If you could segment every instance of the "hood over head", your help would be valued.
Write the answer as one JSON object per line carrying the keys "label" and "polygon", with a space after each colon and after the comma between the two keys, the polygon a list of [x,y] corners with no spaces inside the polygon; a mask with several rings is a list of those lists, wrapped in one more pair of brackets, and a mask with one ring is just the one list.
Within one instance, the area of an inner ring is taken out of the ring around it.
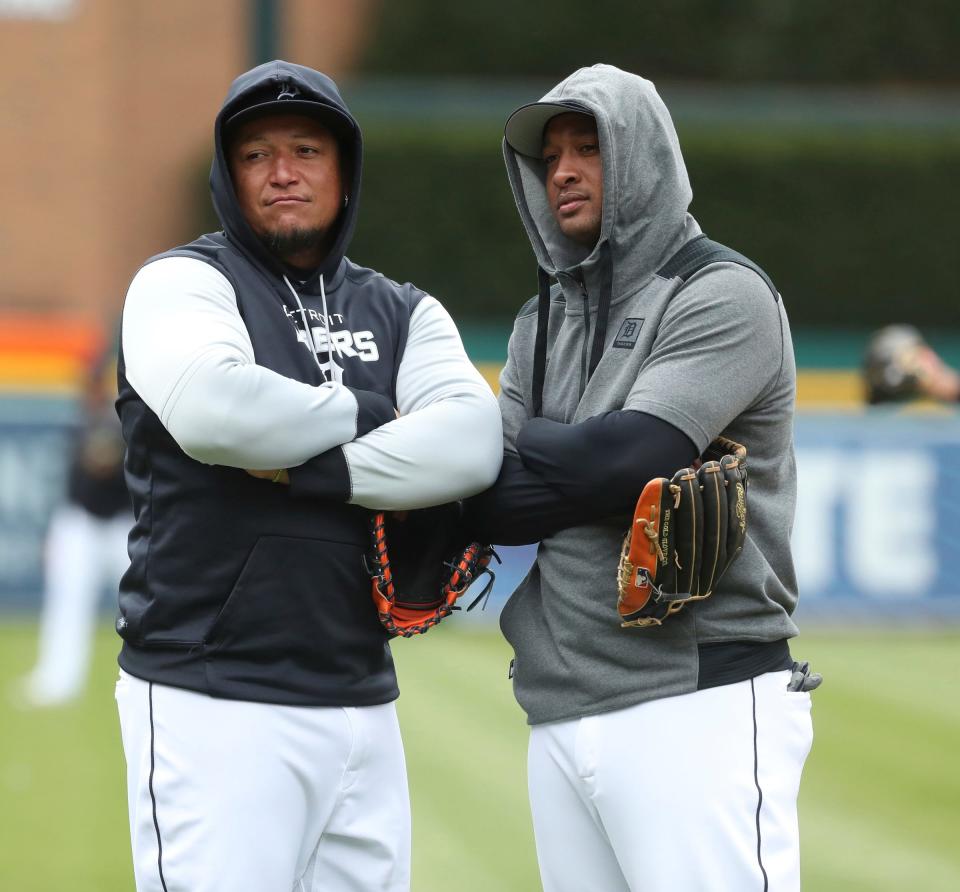
{"label": "hood over head", "polygon": [[215,148],[210,177],[210,185],[213,203],[226,235],[247,254],[278,274],[285,272],[282,262],[267,250],[248,223],[240,210],[230,173],[226,150],[231,130],[247,120],[270,114],[300,114],[315,118],[330,130],[339,143],[342,174],[350,200],[336,222],[330,250],[322,263],[312,274],[308,283],[322,274],[329,278],[337,270],[353,234],[359,200],[362,165],[362,138],[359,126],[347,108],[334,81],[317,70],[276,59],[240,75],[232,84],[214,124]]}
{"label": "hood over head", "polygon": [[[603,63],[575,71],[538,101],[516,110],[507,122],[503,147],[509,178],[517,205],[540,266],[551,275],[581,267],[587,276],[601,256],[600,246],[607,242],[614,270],[613,295],[635,290],[684,242],[699,232],[686,212],[693,195],[671,116],[651,81]],[[563,235],[547,203],[545,185],[546,167],[539,154],[544,125],[555,115],[572,111],[586,112],[596,119],[603,169],[603,207],[600,237],[595,247],[579,245]]]}
{"label": "hood over head", "polygon": [[[511,115],[505,127],[503,151],[512,191],[540,269],[540,302],[533,386],[534,414],[541,411],[549,310],[549,277],[556,277],[565,291],[580,281],[597,313],[587,375],[594,372],[604,349],[610,300],[637,292],[682,244],[701,233],[697,223],[687,212],[693,194],[670,114],[650,81],[603,63],[575,71],[535,103],[522,106]],[[540,152],[544,127],[554,116],[573,111],[591,114],[596,121],[602,166],[603,199],[600,235],[595,246],[581,245],[563,234],[547,201],[546,167]]]}

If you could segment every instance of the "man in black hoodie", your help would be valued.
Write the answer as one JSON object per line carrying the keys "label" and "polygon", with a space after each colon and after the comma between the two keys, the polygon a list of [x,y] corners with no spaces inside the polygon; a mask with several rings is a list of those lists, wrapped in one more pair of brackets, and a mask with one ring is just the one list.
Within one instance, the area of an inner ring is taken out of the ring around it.
{"label": "man in black hoodie", "polygon": [[403,754],[392,701],[399,695],[387,640],[377,618],[363,561],[370,510],[406,510],[448,502],[479,492],[494,482],[502,455],[500,418],[495,399],[467,358],[451,318],[434,298],[354,264],[344,256],[356,219],[362,164],[361,132],[331,80],[314,70],[274,61],[237,78],[216,121],[211,190],[223,229],[152,259],[137,273],[128,291],[123,318],[118,407],[127,444],[126,475],[136,516],[129,543],[131,565],[121,584],[117,629],[123,640],[117,693],[128,772],[130,818],[137,889],[250,892],[296,889],[407,890],[409,886],[409,810]]}

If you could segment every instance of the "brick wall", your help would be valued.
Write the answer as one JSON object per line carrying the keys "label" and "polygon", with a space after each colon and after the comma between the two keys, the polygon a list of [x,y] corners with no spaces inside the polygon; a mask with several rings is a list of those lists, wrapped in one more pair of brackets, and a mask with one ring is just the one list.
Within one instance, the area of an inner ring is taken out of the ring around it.
{"label": "brick wall", "polygon": [[[46,0],[0,0],[0,170],[4,171],[0,220],[0,311],[67,311],[105,320],[118,310],[129,278],[144,258],[192,237],[195,173],[210,155],[212,121],[232,78],[249,66],[248,3],[243,0]],[[283,20],[282,53],[292,60],[320,68],[339,78],[349,69],[377,0],[285,0]],[[30,17],[30,6],[58,10],[60,15]]]}

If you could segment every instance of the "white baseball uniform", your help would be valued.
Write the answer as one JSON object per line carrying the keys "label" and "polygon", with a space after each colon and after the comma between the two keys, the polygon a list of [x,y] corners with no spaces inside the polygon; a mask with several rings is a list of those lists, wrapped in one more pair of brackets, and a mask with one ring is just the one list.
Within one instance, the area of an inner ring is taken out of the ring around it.
{"label": "white baseball uniform", "polygon": [[371,889],[398,892],[409,889],[410,818],[404,757],[394,703],[363,707],[302,707],[212,698],[203,694],[140,680],[121,671],[116,690],[127,769],[134,869],[138,892],[347,892]]}
{"label": "white baseball uniform", "polygon": [[[361,132],[329,77],[305,67],[276,60],[237,77],[216,120],[211,192],[223,228],[147,261],[130,285],[123,316],[117,404],[127,445],[125,468],[135,516],[129,547],[131,564],[120,585],[117,630],[123,639],[118,697],[128,769],[131,834],[139,892],[400,892],[409,888],[409,811],[403,755],[393,703],[399,693],[387,633],[376,615],[367,566],[372,510],[409,510],[455,501],[491,485],[502,458],[500,418],[494,396],[470,361],[451,317],[434,297],[354,263],[345,255],[356,219],[362,164]],[[258,237],[250,210],[279,204],[280,222],[298,214],[318,254],[315,267],[293,270],[286,262],[292,255]],[[265,194],[240,203],[228,153],[239,125],[263,114],[273,115],[241,163],[261,165]],[[286,471],[288,485],[257,478],[245,469]],[[314,239],[315,205],[337,213]],[[290,115],[306,116],[321,127],[285,127]],[[331,177],[332,135],[343,175]]]}
{"label": "white baseball uniform", "polygon": [[544,892],[581,892],[590,888],[610,892],[674,892],[678,890],[799,891],[799,852],[796,804],[802,768],[812,741],[809,693],[786,690],[790,671],[779,671],[745,681],[645,703],[584,718],[535,725],[531,730],[529,749],[529,791]]}

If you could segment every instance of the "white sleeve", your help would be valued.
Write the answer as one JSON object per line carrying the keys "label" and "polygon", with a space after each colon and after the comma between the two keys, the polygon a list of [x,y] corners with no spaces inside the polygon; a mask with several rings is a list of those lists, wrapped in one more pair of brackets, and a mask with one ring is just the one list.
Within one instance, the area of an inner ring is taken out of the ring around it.
{"label": "white sleeve", "polygon": [[343,446],[351,480],[351,503],[374,509],[401,510],[430,506],[470,496],[491,486],[498,476],[503,452],[501,416],[493,392],[466,355],[454,322],[440,303],[431,297],[424,297],[412,314],[407,342],[397,375],[396,394],[400,417]]}
{"label": "white sleeve", "polygon": [[125,301],[122,325],[122,344],[127,380],[188,456],[205,463],[256,469],[290,467],[351,440],[357,433],[358,402],[349,389],[337,384],[314,386],[292,380],[256,364],[250,336],[239,313],[234,290],[225,276],[207,263],[193,258],[169,257],[148,264],[135,275]]}

